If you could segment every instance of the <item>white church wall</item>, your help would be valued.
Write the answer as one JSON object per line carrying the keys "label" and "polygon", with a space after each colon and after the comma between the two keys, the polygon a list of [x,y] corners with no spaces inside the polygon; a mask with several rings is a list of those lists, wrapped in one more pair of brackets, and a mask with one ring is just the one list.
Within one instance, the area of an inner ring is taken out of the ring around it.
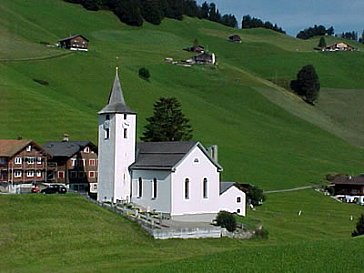
{"label": "white church wall", "polygon": [[238,215],[245,216],[246,214],[246,194],[234,186],[232,186],[221,195],[220,198],[219,202],[220,206],[220,210],[224,210],[233,213],[237,213]]}
{"label": "white church wall", "polygon": [[[208,213],[215,213],[218,211],[219,201],[219,181],[220,175],[217,168],[201,150],[197,145],[184,159],[176,168],[176,171],[172,175],[172,202],[171,215],[201,214]],[[207,191],[206,198],[204,198],[203,185],[204,178],[207,178]],[[185,184],[187,178],[189,181],[188,197],[185,196],[186,193]]]}
{"label": "white church wall", "polygon": [[[155,209],[157,212],[170,213],[171,209],[171,174],[169,171],[147,170],[134,170],[132,173],[132,202],[138,204],[138,205],[151,210]],[[155,199],[153,195],[154,190],[153,181],[155,178],[157,182],[157,189]],[[142,194],[143,195],[139,196],[139,177],[142,178]]]}
{"label": "white church wall", "polygon": [[98,182],[99,186],[97,199],[101,202],[106,201],[111,201],[114,195],[114,161],[115,155],[114,142],[110,138],[105,140],[105,127],[109,126],[110,134],[111,136],[114,132],[115,124],[115,120],[113,115],[109,115],[110,119],[107,123],[109,124],[105,126],[106,115],[100,115],[99,118],[98,133],[99,131],[98,141],[98,145],[99,149],[98,154]]}
{"label": "white church wall", "polygon": [[[136,119],[136,115],[132,114],[116,114],[115,130],[117,130],[115,136],[115,183],[114,196],[116,200],[130,201],[131,176],[128,168],[135,160],[135,145],[136,141],[135,137]],[[124,134],[124,129],[126,131]]]}

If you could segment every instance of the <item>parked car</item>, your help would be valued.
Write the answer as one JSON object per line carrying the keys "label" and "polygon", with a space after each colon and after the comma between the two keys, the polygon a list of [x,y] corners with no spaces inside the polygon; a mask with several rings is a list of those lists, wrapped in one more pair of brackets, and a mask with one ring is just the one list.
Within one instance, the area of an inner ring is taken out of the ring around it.
{"label": "parked car", "polygon": [[31,189],[31,193],[39,193],[40,192],[40,188],[37,186],[33,186]]}
{"label": "parked car", "polygon": [[61,185],[49,185],[48,187],[42,190],[41,189],[41,193],[46,194],[52,194],[56,193],[65,194],[67,192],[67,188],[65,186]]}

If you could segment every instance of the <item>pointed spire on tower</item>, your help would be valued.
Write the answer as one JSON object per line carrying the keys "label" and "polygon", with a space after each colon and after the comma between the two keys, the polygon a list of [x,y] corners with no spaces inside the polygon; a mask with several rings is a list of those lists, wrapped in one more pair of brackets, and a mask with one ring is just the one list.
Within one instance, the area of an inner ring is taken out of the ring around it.
{"label": "pointed spire on tower", "polygon": [[112,113],[136,113],[132,110],[126,105],[121,86],[118,73],[118,67],[116,67],[115,79],[114,80],[113,86],[109,95],[108,103],[99,113],[99,114]]}

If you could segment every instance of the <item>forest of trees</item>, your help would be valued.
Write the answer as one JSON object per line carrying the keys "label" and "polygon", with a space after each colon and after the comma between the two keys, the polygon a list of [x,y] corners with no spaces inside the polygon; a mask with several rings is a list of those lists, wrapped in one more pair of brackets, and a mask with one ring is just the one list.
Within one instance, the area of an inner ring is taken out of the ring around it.
{"label": "forest of trees", "polygon": [[242,25],[242,29],[257,28],[262,27],[260,28],[265,28],[270,29],[274,31],[279,32],[284,34],[286,33],[282,28],[277,26],[277,24],[274,24],[274,26],[271,22],[267,21],[265,22],[258,18],[252,17],[249,15],[245,15],[244,17],[243,15]]}
{"label": "forest of trees", "polygon": [[232,27],[237,27],[237,21],[234,15],[230,14],[221,15],[215,4],[204,2],[200,7],[195,0],[65,0],[63,1],[80,4],[86,9],[96,11],[100,9],[110,10],[124,23],[135,26],[141,26],[145,20],[146,21],[156,25],[160,24],[163,18],[170,18],[180,20],[186,15],[192,17],[197,17],[201,19],[205,19],[226,25]]}
{"label": "forest of trees", "polygon": [[326,27],[322,25],[315,25],[312,27],[310,27],[303,30],[299,32],[296,36],[296,38],[302,39],[305,40],[309,39],[315,36],[317,36],[330,35],[330,36],[334,35],[334,29],[332,26],[326,29]]}

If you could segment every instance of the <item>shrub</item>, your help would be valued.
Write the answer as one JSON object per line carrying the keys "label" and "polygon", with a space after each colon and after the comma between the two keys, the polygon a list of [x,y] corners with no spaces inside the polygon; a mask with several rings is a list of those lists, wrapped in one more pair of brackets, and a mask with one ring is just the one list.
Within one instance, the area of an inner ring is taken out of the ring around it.
{"label": "shrub", "polygon": [[262,226],[260,227],[258,227],[255,231],[254,236],[255,238],[264,239],[268,239],[269,232]]}
{"label": "shrub", "polygon": [[360,214],[362,215],[360,216],[356,225],[356,230],[353,231],[352,234],[353,237],[357,236],[362,235],[364,234],[364,214]]}
{"label": "shrub", "polygon": [[139,69],[139,76],[144,79],[147,80],[150,78],[150,73],[148,69],[144,67],[143,67]]}
{"label": "shrub", "polygon": [[216,220],[217,224],[218,225],[225,228],[230,232],[232,232],[236,229],[237,225],[236,220],[233,214],[229,212],[225,211],[220,211],[217,216]]}

